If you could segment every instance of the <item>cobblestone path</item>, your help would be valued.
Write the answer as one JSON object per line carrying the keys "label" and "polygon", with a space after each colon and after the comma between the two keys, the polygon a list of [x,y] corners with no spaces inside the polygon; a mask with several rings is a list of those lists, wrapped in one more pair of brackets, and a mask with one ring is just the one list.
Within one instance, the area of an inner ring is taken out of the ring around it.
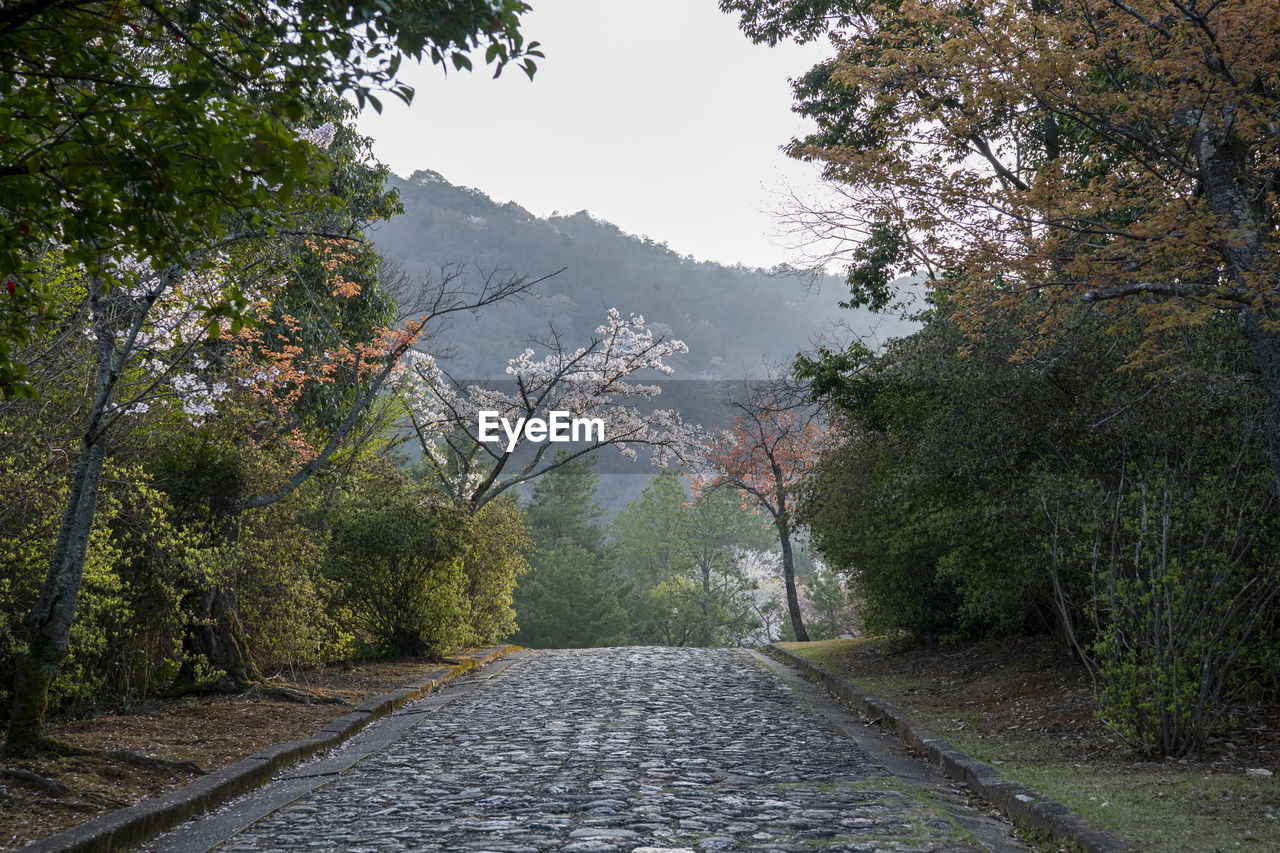
{"label": "cobblestone path", "polygon": [[[565,851],[569,853],[656,853],[660,851],[951,851],[984,849],[955,818],[963,796],[948,803],[894,775],[745,651],[624,648],[539,652],[525,657],[432,713],[420,713],[410,727],[323,785],[310,775],[312,789],[222,843],[218,850],[471,851]],[[169,842],[154,849],[194,849],[211,845]],[[993,849],[1022,849],[1012,840]]]}

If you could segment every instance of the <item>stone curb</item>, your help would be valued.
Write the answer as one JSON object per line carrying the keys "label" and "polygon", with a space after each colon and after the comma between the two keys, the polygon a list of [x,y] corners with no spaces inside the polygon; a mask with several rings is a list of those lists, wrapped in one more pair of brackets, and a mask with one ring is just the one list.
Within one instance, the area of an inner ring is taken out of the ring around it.
{"label": "stone curb", "polygon": [[771,643],[768,651],[816,677],[830,692],[850,702],[856,710],[880,726],[893,732],[911,747],[921,753],[951,779],[965,783],[968,789],[995,805],[1017,823],[1046,834],[1055,841],[1072,841],[1087,853],[1131,853],[1133,847],[1088,824],[1063,804],[1049,799],[1023,784],[1005,779],[995,767],[972,758],[949,742],[921,725],[896,706],[863,691],[841,676],[802,656]]}
{"label": "stone curb", "polygon": [[339,745],[376,720],[467,672],[517,649],[513,644],[493,647],[459,659],[458,665],[434,669],[427,677],[398,690],[371,699],[361,704],[351,713],[332,721],[311,737],[264,749],[236,763],[213,772],[181,788],[94,819],[23,848],[30,853],[106,853],[134,847],[234,798],[265,784],[282,769],[299,763],[323,751]]}

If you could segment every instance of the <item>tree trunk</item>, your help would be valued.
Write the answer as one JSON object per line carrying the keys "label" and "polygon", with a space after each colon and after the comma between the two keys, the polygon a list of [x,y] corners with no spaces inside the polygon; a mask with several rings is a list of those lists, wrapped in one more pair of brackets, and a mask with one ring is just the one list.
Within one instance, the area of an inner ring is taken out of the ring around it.
{"label": "tree trunk", "polygon": [[711,646],[712,627],[711,602],[711,566],[704,560],[701,568],[702,590],[701,609],[702,615],[700,645],[703,649]]}
{"label": "tree trunk", "polygon": [[[199,591],[199,620],[189,628],[183,644],[188,653],[204,657],[212,667],[226,673],[218,680],[218,688],[224,690],[244,690],[263,679],[248,654],[247,645],[237,611],[237,601],[234,591],[220,587]],[[195,684],[197,675],[186,662],[183,673],[183,680]]]}
{"label": "tree trunk", "polygon": [[1280,322],[1249,309],[1241,310],[1239,318],[1240,329],[1249,342],[1257,360],[1262,385],[1265,393],[1264,414],[1269,459],[1278,492],[1280,494]]}
{"label": "tree trunk", "polygon": [[37,601],[25,620],[28,651],[18,664],[10,723],[6,736],[6,749],[18,751],[31,747],[44,736],[49,687],[69,648],[71,623],[75,613],[87,550],[96,512],[98,492],[106,449],[105,435],[85,437],[49,570]]}
{"label": "tree trunk", "polygon": [[790,540],[789,529],[785,516],[778,518],[777,525],[782,553],[783,571],[788,609],[794,632],[798,641],[805,642],[810,640],[802,620],[795,580],[794,559]]}

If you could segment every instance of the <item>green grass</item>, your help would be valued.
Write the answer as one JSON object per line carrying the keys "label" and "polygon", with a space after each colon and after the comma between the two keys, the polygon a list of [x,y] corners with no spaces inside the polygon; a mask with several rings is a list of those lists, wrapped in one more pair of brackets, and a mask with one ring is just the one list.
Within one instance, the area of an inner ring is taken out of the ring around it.
{"label": "green grass", "polygon": [[1084,819],[1143,850],[1197,853],[1280,850],[1280,776],[1259,777],[1233,772],[1216,772],[1194,762],[1139,762],[1105,737],[1101,727],[1085,746],[1096,755],[1084,761],[1064,758],[1061,740],[1023,729],[1002,729],[996,734],[981,734],[992,729],[981,704],[960,696],[950,697],[932,691],[925,702],[921,693],[928,686],[910,673],[856,672],[858,655],[876,654],[884,640],[860,639],[783,644],[789,649],[839,673],[864,690],[901,707],[926,726],[974,757],[997,765],[1003,774],[1067,805]]}

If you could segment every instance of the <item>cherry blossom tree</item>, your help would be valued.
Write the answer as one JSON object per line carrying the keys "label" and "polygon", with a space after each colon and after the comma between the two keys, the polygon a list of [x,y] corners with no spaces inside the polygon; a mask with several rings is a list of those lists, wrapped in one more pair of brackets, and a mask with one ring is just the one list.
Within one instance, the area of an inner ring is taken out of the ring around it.
{"label": "cherry blossom tree", "polygon": [[739,570],[750,582],[750,603],[756,627],[754,633],[745,638],[751,645],[765,645],[781,638],[785,610],[786,592],[781,569],[781,557],[779,553],[767,550],[746,549],[741,553],[738,563]]}
{"label": "cherry blossom tree", "polygon": [[798,641],[808,641],[796,587],[793,548],[793,521],[795,490],[816,459],[824,432],[813,408],[794,402],[795,396],[779,382],[771,382],[755,388],[747,401],[733,403],[741,414],[729,428],[722,430],[702,460],[695,482],[700,491],[730,487],[739,491],[749,503],[771,518],[779,539],[788,612]]}
{"label": "cherry blossom tree", "polygon": [[[666,359],[688,351],[684,342],[655,337],[640,315],[624,318],[617,309],[609,309],[607,318],[587,345],[570,350],[553,330],[543,358],[530,348],[508,361],[507,373],[514,379],[514,389],[457,382],[447,375],[431,355],[411,354],[411,366],[395,383],[408,412],[406,416],[438,485],[455,500],[477,509],[510,488],[603,447],[612,447],[635,460],[641,447],[650,450],[652,463],[664,467],[671,461],[695,457],[705,443],[701,427],[683,422],[678,412],[662,409],[645,412],[639,403],[651,400],[662,391],[659,386],[642,378],[646,374],[670,375],[673,371]],[[499,433],[499,441],[483,440],[481,416],[514,425],[551,417],[552,412],[563,412],[567,418],[598,422],[603,429],[591,430],[563,454],[547,453],[553,442],[536,440],[523,431],[513,436]],[[529,454],[520,452],[530,444],[536,445]]]}

